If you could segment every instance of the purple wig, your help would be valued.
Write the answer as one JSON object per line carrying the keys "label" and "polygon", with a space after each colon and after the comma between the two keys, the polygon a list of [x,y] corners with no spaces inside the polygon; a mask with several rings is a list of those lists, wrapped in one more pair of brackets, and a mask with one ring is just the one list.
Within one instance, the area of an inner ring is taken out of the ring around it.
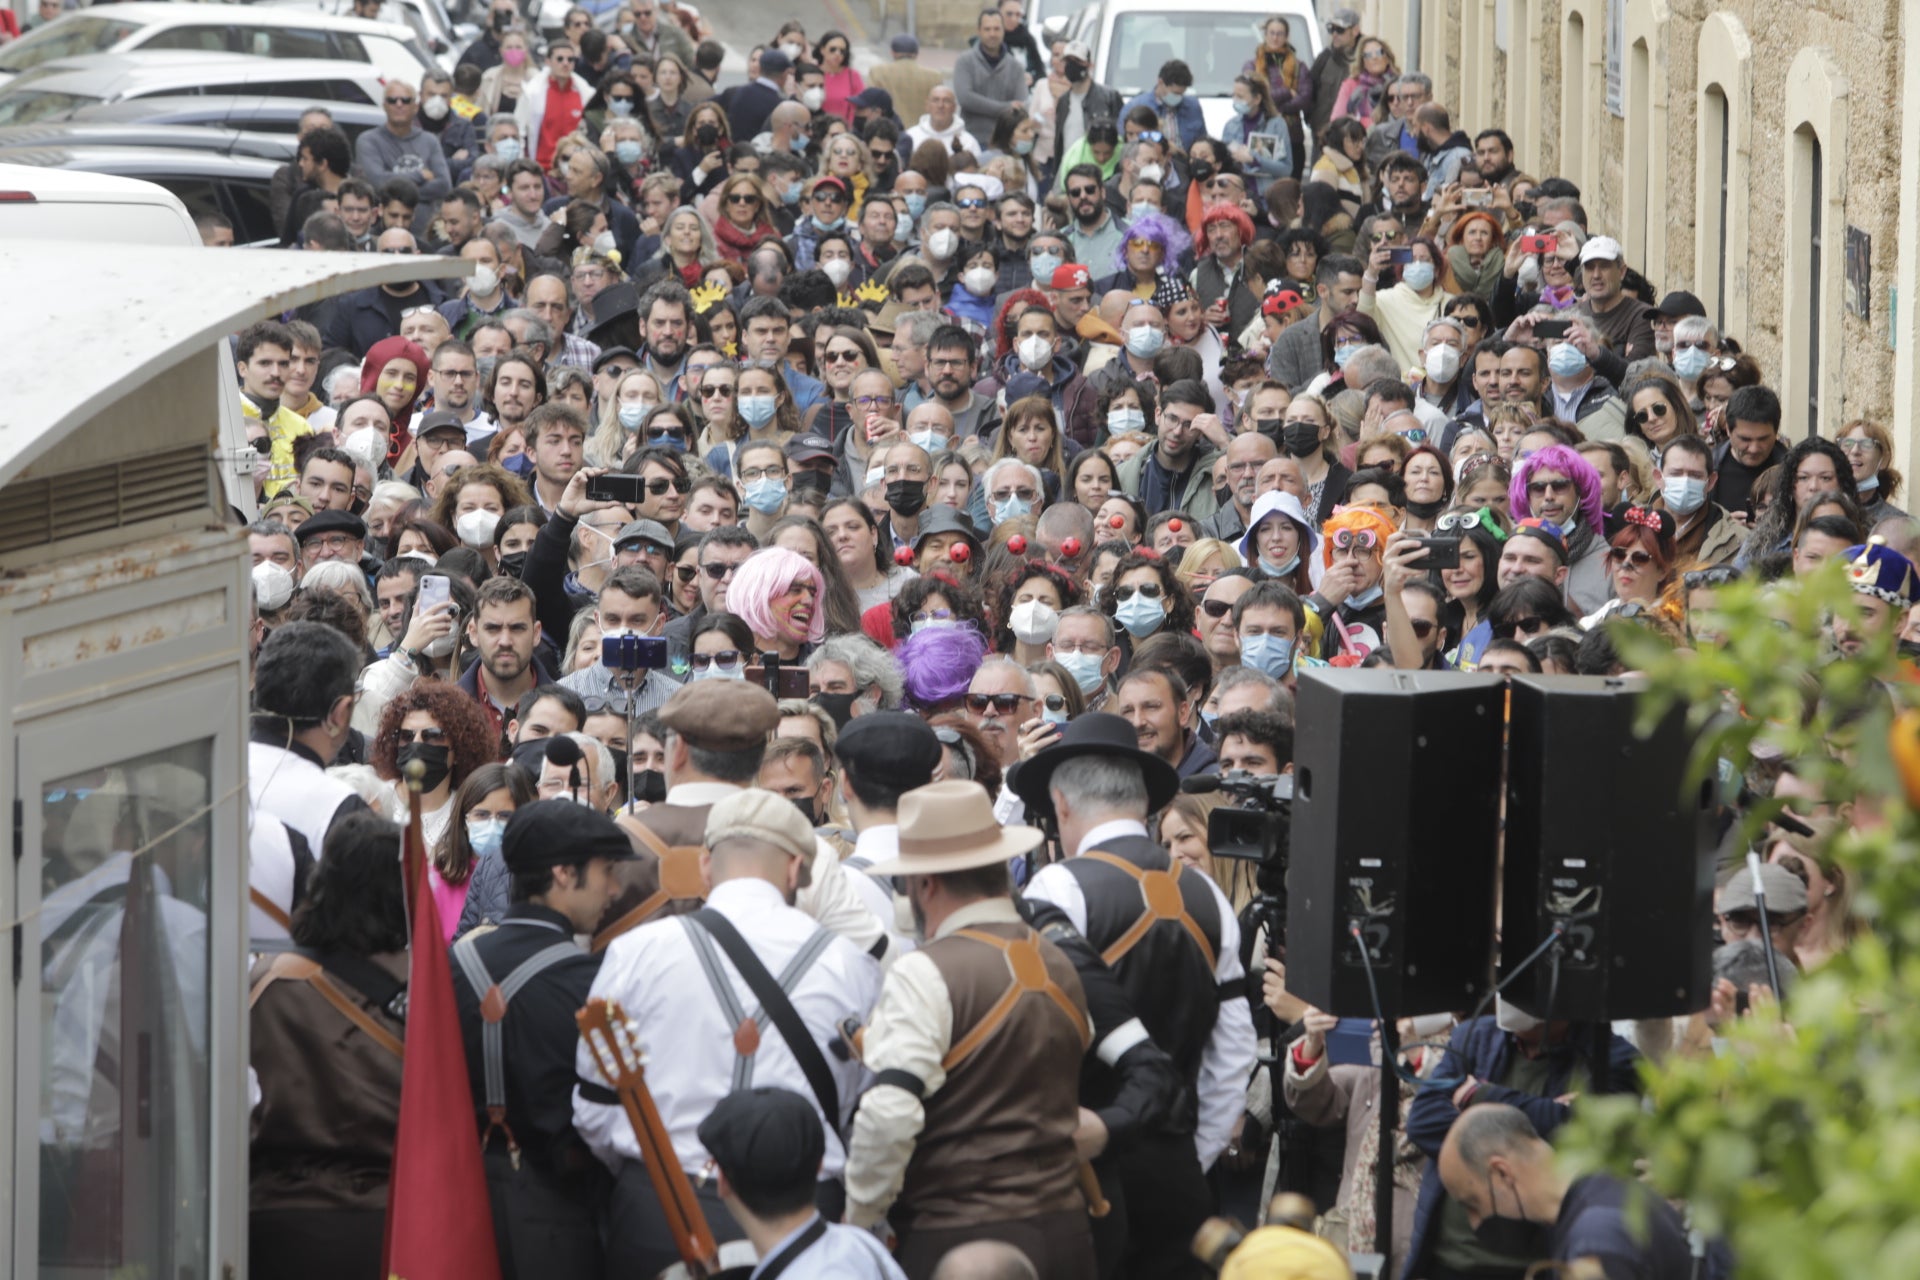
{"label": "purple wig", "polygon": [[911,634],[896,646],[894,655],[902,674],[906,705],[923,711],[930,711],[964,695],[987,652],[986,642],[971,625],[930,627]]}
{"label": "purple wig", "polygon": [[1527,485],[1537,470],[1552,470],[1565,475],[1575,484],[1579,499],[1581,521],[1597,536],[1604,538],[1604,515],[1602,503],[1602,478],[1585,458],[1569,446],[1554,444],[1535,452],[1515,467],[1510,486],[1510,505],[1512,518],[1516,521],[1533,516],[1527,496]]}
{"label": "purple wig", "polygon": [[1162,251],[1161,270],[1177,272],[1180,259],[1192,242],[1191,236],[1172,218],[1162,213],[1150,211],[1131,221],[1126,236],[1116,251],[1112,267],[1117,272],[1129,272],[1127,257],[1127,242],[1134,239],[1147,239],[1158,245]]}

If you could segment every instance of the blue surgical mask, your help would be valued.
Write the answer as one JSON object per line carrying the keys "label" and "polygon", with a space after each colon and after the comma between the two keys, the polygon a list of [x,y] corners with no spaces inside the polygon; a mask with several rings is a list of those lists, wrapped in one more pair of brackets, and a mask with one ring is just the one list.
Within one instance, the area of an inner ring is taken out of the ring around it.
{"label": "blue surgical mask", "polygon": [[1083,693],[1092,693],[1100,687],[1104,680],[1103,664],[1105,655],[1095,653],[1073,652],[1054,653],[1054,660],[1067,670]]}
{"label": "blue surgical mask", "polygon": [[494,144],[495,155],[505,164],[510,164],[517,160],[521,157],[521,141],[517,138],[507,137],[497,140]]}
{"label": "blue surgical mask", "polygon": [[803,134],[799,134],[790,139],[790,149],[797,154],[802,154],[806,151],[809,144],[809,138]]}
{"label": "blue surgical mask", "polygon": [[1050,281],[1053,274],[1064,262],[1059,255],[1048,252],[1039,252],[1030,256],[1029,262],[1033,279],[1037,282]]}
{"label": "blue surgical mask", "polygon": [[1669,476],[1663,479],[1662,496],[1668,511],[1680,516],[1690,516],[1704,504],[1706,495],[1706,480],[1698,477]]}
{"label": "blue surgical mask", "polygon": [[1177,108],[1184,100],[1184,93],[1168,92],[1159,95],[1159,100],[1162,106],[1169,109]]}
{"label": "blue surgical mask", "polygon": [[1165,624],[1167,614],[1160,600],[1151,598],[1140,592],[1135,592],[1130,598],[1119,603],[1115,617],[1135,639],[1142,639],[1155,633]]}
{"label": "blue surgical mask", "polygon": [[1337,368],[1344,369],[1353,355],[1366,344],[1360,343],[1344,343],[1335,345],[1334,354],[1334,360]]}
{"label": "blue surgical mask", "polygon": [[621,139],[615,143],[615,154],[620,163],[627,166],[635,165],[643,156],[643,147],[639,141],[631,139]]}
{"label": "blue surgical mask", "polygon": [[1144,411],[1138,407],[1124,406],[1108,410],[1107,423],[1110,435],[1117,435],[1124,432],[1143,430],[1145,425]]}
{"label": "blue surgical mask", "polygon": [[823,221],[817,216],[813,216],[812,220],[815,226],[823,232],[832,232],[843,228],[846,224],[845,217],[837,218],[831,221]]}
{"label": "blue surgical mask", "polygon": [[608,110],[611,115],[622,118],[631,116],[633,109],[633,102],[631,98],[608,98]]}
{"label": "blue surgical mask", "polygon": [[958,624],[956,620],[949,618],[928,618],[911,622],[910,632],[916,634],[926,630],[942,629],[956,627]]}
{"label": "blue surgical mask", "polygon": [[788,185],[782,194],[781,198],[784,205],[793,206],[798,205],[802,193],[801,184],[797,181]]}
{"label": "blue surgical mask", "polygon": [[1016,495],[1001,502],[989,504],[996,524],[1028,515],[1032,510],[1032,503]]}
{"label": "blue surgical mask", "polygon": [[1352,595],[1347,598],[1345,605],[1349,610],[1357,611],[1366,609],[1382,598],[1383,594],[1383,587],[1377,584],[1372,587]]}
{"label": "blue surgical mask", "polygon": [[929,429],[907,433],[910,442],[929,453],[936,455],[946,449],[949,443],[949,436]]}
{"label": "blue surgical mask", "polygon": [[1251,114],[1254,105],[1249,101],[1235,98],[1232,102],[1232,108],[1236,115],[1243,116]]}
{"label": "blue surgical mask", "polygon": [[1142,359],[1150,359],[1159,353],[1165,343],[1165,333],[1148,325],[1142,325],[1129,330],[1126,335],[1126,343],[1128,351],[1135,356]]}
{"label": "blue surgical mask", "polygon": [[1219,711],[1203,706],[1200,711],[1200,716],[1204,725],[1211,729],[1219,719]]}
{"label": "blue surgical mask", "polygon": [[1410,288],[1417,291],[1426,289],[1435,282],[1435,270],[1434,265],[1426,261],[1416,260],[1407,264],[1402,271],[1402,281]]}
{"label": "blue surgical mask", "polygon": [[618,408],[617,413],[622,426],[629,432],[637,431],[646,415],[650,410],[650,406],[638,401],[622,403]]}
{"label": "blue surgical mask", "polygon": [[1300,563],[1300,558],[1297,552],[1285,564],[1277,566],[1263,556],[1258,557],[1258,564],[1263,571],[1276,578],[1282,578],[1292,574]]}
{"label": "blue surgical mask", "polygon": [[1569,342],[1561,342],[1551,345],[1548,354],[1548,366],[1552,375],[1565,378],[1576,376],[1588,368],[1588,361],[1580,349]]}
{"label": "blue surgical mask", "polygon": [[1705,350],[1695,347],[1689,347],[1675,353],[1672,362],[1675,371],[1684,381],[1696,381],[1705,370],[1711,357]]}
{"label": "blue surgical mask", "polygon": [[773,420],[777,406],[777,397],[769,394],[739,396],[737,404],[740,415],[751,427],[760,427]]}
{"label": "blue surgical mask", "polygon": [[1262,634],[1242,637],[1240,643],[1242,665],[1259,671],[1275,679],[1282,679],[1292,671],[1293,643],[1291,638]]}
{"label": "blue surgical mask", "polygon": [[1034,148],[1034,141],[1030,139],[1015,140],[1013,147],[1014,153],[1021,156],[1030,155]]}
{"label": "blue surgical mask", "polygon": [[918,220],[924,212],[928,200],[924,193],[916,192],[908,192],[904,197],[909,216],[914,220]]}
{"label": "blue surgical mask", "polygon": [[769,515],[779,510],[786,500],[788,489],[786,481],[770,477],[762,477],[745,485],[742,496],[748,505],[763,515]]}
{"label": "blue surgical mask", "polygon": [[1138,222],[1144,214],[1156,214],[1160,212],[1159,207],[1149,202],[1140,202],[1129,206],[1128,217],[1130,222]]}
{"label": "blue surgical mask", "polygon": [[476,857],[500,856],[503,836],[508,820],[504,818],[479,818],[469,817],[465,823],[469,844]]}

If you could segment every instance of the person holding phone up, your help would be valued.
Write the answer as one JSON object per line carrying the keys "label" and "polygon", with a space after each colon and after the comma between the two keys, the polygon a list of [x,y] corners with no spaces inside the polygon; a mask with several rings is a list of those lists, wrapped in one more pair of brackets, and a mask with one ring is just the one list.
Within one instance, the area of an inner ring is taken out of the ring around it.
{"label": "person holding phone up", "polygon": [[[1415,367],[1419,360],[1426,324],[1440,316],[1449,298],[1438,282],[1443,258],[1431,240],[1420,239],[1408,245],[1376,241],[1363,274],[1357,309],[1376,321],[1398,368],[1405,370]],[[1385,290],[1378,289],[1381,279],[1390,269],[1398,273],[1398,281]]]}

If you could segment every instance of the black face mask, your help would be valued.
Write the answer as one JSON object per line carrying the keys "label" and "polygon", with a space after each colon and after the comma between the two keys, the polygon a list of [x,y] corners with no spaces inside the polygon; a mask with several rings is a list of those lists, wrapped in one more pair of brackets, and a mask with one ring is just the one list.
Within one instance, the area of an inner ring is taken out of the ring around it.
{"label": "black face mask", "polygon": [[1213,492],[1218,506],[1225,507],[1230,504],[1232,497],[1232,491],[1230,485],[1222,484],[1214,488]]}
{"label": "black face mask", "polygon": [[[1483,1218],[1473,1230],[1476,1238],[1483,1247],[1506,1258],[1519,1260],[1524,1264],[1552,1256],[1548,1227],[1524,1220],[1493,1215]],[[1488,1175],[1489,1209],[1494,1207],[1492,1178]]]}
{"label": "black face mask", "polygon": [[1190,167],[1192,176],[1195,181],[1202,184],[1206,183],[1214,177],[1217,169],[1210,161],[1201,160],[1192,163]]}
{"label": "black face mask", "polygon": [[663,772],[656,770],[639,770],[633,776],[633,791],[632,800],[653,804],[665,802],[667,791]]}
{"label": "black face mask", "polygon": [[1254,423],[1256,431],[1270,440],[1275,444],[1276,448],[1284,450],[1284,419],[1275,417],[1274,418],[1256,419]]}
{"label": "black face mask", "polygon": [[1896,653],[1902,658],[1912,661],[1920,661],[1920,642],[1908,640],[1900,640],[1896,645]]}
{"label": "black face mask", "polygon": [[902,517],[912,518],[925,508],[927,484],[923,481],[897,480],[887,483],[885,490],[886,503],[891,510]]}
{"label": "black face mask", "polygon": [[499,557],[498,566],[499,574],[517,579],[521,578],[527,557],[527,552],[516,552]]}
{"label": "black face mask", "polygon": [[1085,64],[1072,60],[1067,60],[1064,65],[1064,75],[1069,84],[1078,84],[1087,80],[1090,72],[1089,67]]}
{"label": "black face mask", "polygon": [[809,826],[818,826],[820,820],[816,810],[818,797],[790,797],[792,802],[805,818]]}
{"label": "black face mask", "polygon": [[377,560],[384,561],[387,557],[387,538],[369,535],[364,543],[365,553]]}
{"label": "black face mask", "polygon": [[1447,504],[1443,501],[1419,502],[1408,500],[1404,506],[1409,514],[1421,519],[1430,519],[1440,514]]}
{"label": "black face mask", "polygon": [[811,701],[829,714],[838,729],[844,729],[852,717],[852,706],[859,695],[847,693],[823,693],[812,695]]}
{"label": "black face mask", "polygon": [[1295,457],[1307,457],[1320,450],[1320,429],[1316,424],[1302,421],[1285,424],[1282,430],[1282,444],[1288,454]]}
{"label": "black face mask", "polygon": [[422,790],[428,792],[435,790],[450,775],[450,748],[444,745],[416,742],[409,744],[398,751],[396,758],[404,773],[405,767],[415,760],[421,761],[425,771],[421,781]]}
{"label": "black face mask", "polygon": [[824,473],[810,470],[801,470],[793,474],[791,484],[795,495],[810,494],[820,498],[826,495],[831,485],[831,477]]}

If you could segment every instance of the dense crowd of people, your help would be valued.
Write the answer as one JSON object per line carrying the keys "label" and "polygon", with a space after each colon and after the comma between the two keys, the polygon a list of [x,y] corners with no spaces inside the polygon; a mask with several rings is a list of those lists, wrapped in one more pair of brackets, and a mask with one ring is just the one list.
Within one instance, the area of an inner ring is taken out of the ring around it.
{"label": "dense crowd of people", "polygon": [[[1767,985],[1759,912],[1785,970],[1817,967],[1852,936],[1848,886],[1826,843],[1845,822],[1783,767],[1765,781],[1807,814],[1768,846],[1763,900],[1742,876],[1719,889],[1714,991],[1695,1018],[1599,1029],[1499,1010],[1409,1022],[1403,1125],[1383,1142],[1366,1028],[1301,1002],[1260,913],[1261,867],[1212,848],[1220,794],[1182,794],[1184,779],[1292,770],[1295,682],[1318,666],[1616,676],[1615,620],[1689,647],[1713,644],[1715,592],[1845,559],[1859,614],[1833,623],[1842,653],[1881,633],[1917,643],[1915,544],[1886,425],[1866,420],[1792,442],[1764,370],[1692,295],[1644,277],[1564,178],[1523,174],[1504,131],[1469,131],[1344,8],[1310,57],[1275,17],[1250,42],[1226,128],[1212,136],[1181,60],[1132,101],[1095,79],[1090,49],[1033,31],[1018,0],[984,10],[950,77],[921,66],[913,36],[861,73],[846,33],[783,24],[724,88],[719,44],[674,7],[633,0],[607,31],[583,8],[543,43],[511,0],[493,0],[488,28],[451,75],[385,85],[386,123],[351,146],[317,107],[279,191],[288,245],[465,258],[470,277],[374,287],[251,327],[235,341],[241,398],[256,446],[253,932],[262,954],[254,997],[253,1260],[257,1275],[370,1275],[378,1269],[404,1025],[392,993],[406,969],[398,822],[417,809],[453,967],[503,1274],[652,1275],[684,1256],[648,1166],[677,1165],[723,1251],[768,1275],[1166,1277],[1205,1274],[1191,1243],[1212,1213],[1256,1224],[1275,1191],[1308,1196],[1330,1247],[1292,1226],[1254,1231],[1224,1274],[1335,1277],[1379,1242],[1378,1162],[1392,1160],[1391,1274],[1417,1280],[1520,1276],[1537,1260],[1597,1257],[1607,1277],[1696,1275],[1680,1217],[1608,1177],[1561,1178],[1545,1146],[1585,1094],[1637,1090],[1640,1058],[1702,1051]],[[617,999],[635,1025],[672,1150],[645,1149],[573,1021],[590,996]]]}

